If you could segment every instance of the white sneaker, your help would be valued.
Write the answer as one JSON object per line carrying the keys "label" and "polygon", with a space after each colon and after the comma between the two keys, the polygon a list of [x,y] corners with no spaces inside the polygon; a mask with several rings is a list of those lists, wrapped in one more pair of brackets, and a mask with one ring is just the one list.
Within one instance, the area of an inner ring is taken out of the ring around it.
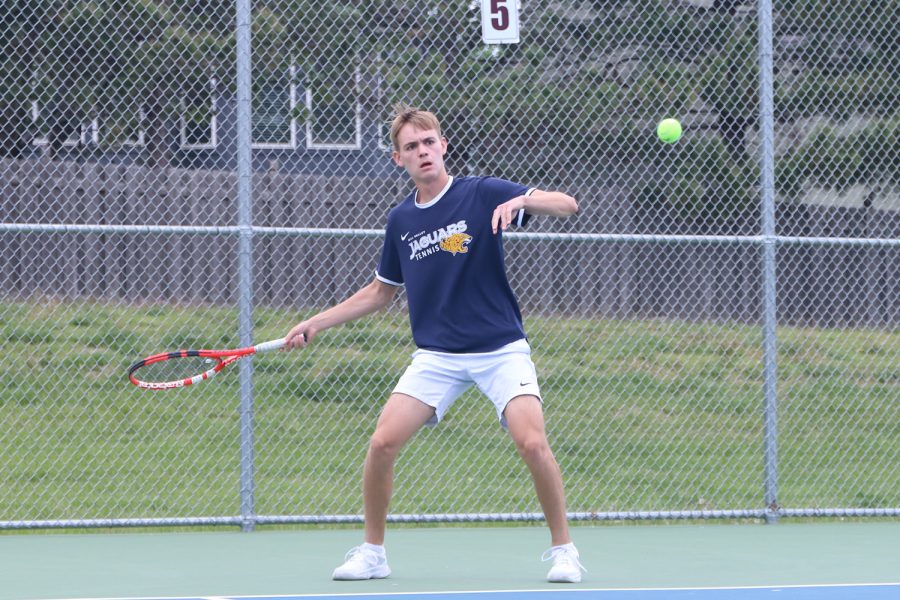
{"label": "white sneaker", "polygon": [[388,577],[391,572],[386,560],[386,555],[376,552],[364,545],[360,545],[351,549],[345,556],[345,562],[334,570],[332,576],[333,580],[361,580],[383,578]]}
{"label": "white sneaker", "polygon": [[542,557],[542,561],[553,560],[553,565],[548,573],[547,578],[548,582],[557,583],[580,583],[582,578],[581,571],[587,571],[579,561],[579,553],[572,543],[560,546],[555,546],[545,551]]}

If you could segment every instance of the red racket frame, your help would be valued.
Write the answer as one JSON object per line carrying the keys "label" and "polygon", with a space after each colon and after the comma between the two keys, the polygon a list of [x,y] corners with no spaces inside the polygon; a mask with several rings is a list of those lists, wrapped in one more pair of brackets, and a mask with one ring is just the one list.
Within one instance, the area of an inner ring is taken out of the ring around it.
{"label": "red racket frame", "polygon": [[[143,389],[156,390],[166,390],[186,387],[212,378],[230,364],[244,357],[255,354],[274,351],[283,348],[286,343],[285,339],[278,339],[243,348],[224,350],[183,350],[161,353],[149,356],[133,364],[129,369],[128,373],[129,381],[134,385]],[[211,368],[194,376],[178,380],[149,382],[139,379],[135,374],[140,368],[168,360],[175,360],[188,357],[202,357],[216,360],[216,364]]]}

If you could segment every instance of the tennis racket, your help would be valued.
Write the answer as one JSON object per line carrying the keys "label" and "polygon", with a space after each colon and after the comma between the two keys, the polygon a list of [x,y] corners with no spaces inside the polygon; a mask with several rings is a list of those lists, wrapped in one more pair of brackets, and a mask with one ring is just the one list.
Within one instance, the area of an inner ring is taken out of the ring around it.
{"label": "tennis racket", "polygon": [[141,388],[153,390],[163,390],[179,388],[192,385],[212,378],[229,365],[246,356],[278,350],[285,346],[285,339],[277,339],[245,348],[224,350],[182,350],[157,354],[145,358],[133,364],[129,369],[128,375],[131,383]]}

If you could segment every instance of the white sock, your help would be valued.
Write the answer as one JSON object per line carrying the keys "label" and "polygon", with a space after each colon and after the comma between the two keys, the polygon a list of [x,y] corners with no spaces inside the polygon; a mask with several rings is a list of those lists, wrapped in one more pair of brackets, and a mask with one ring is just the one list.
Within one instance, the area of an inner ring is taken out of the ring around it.
{"label": "white sock", "polygon": [[362,547],[373,552],[382,557],[386,555],[385,549],[384,545],[376,545],[365,542],[362,545]]}
{"label": "white sock", "polygon": [[574,544],[574,543],[571,542],[566,544],[555,546],[554,545],[553,549],[565,549],[575,553],[577,557],[578,553],[578,552]]}

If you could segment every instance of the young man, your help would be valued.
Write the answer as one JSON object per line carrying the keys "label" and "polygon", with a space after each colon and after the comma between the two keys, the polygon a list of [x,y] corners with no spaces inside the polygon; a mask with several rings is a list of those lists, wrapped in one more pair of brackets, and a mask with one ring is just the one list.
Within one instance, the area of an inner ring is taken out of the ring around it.
{"label": "young man", "polygon": [[577,212],[576,200],[566,194],[538,190],[495,178],[452,178],[443,165],[448,143],[434,114],[399,104],[391,128],[394,162],[408,172],[416,189],[389,213],[384,244],[374,280],[345,301],[294,326],[286,336],[288,349],[299,348],[311,343],[319,332],[380,310],[391,302],[400,286],[406,286],[412,334],[418,349],[385,405],[369,442],[363,477],[365,527],[363,544],[349,551],[345,563],[334,570],[333,579],[351,580],[387,577],[390,573],[383,546],[388,508],[392,493],[394,461],[402,447],[423,425],[438,423],[454,401],[474,383],[494,402],[500,422],[508,431],[530,471],[551,535],[551,547],[544,557],[554,561],[547,579],[552,582],[580,582],[582,567],[568,531],[562,477],[546,437],[539,388],[517,302],[506,277],[501,236],[510,224],[524,225],[531,215],[570,216]]}

